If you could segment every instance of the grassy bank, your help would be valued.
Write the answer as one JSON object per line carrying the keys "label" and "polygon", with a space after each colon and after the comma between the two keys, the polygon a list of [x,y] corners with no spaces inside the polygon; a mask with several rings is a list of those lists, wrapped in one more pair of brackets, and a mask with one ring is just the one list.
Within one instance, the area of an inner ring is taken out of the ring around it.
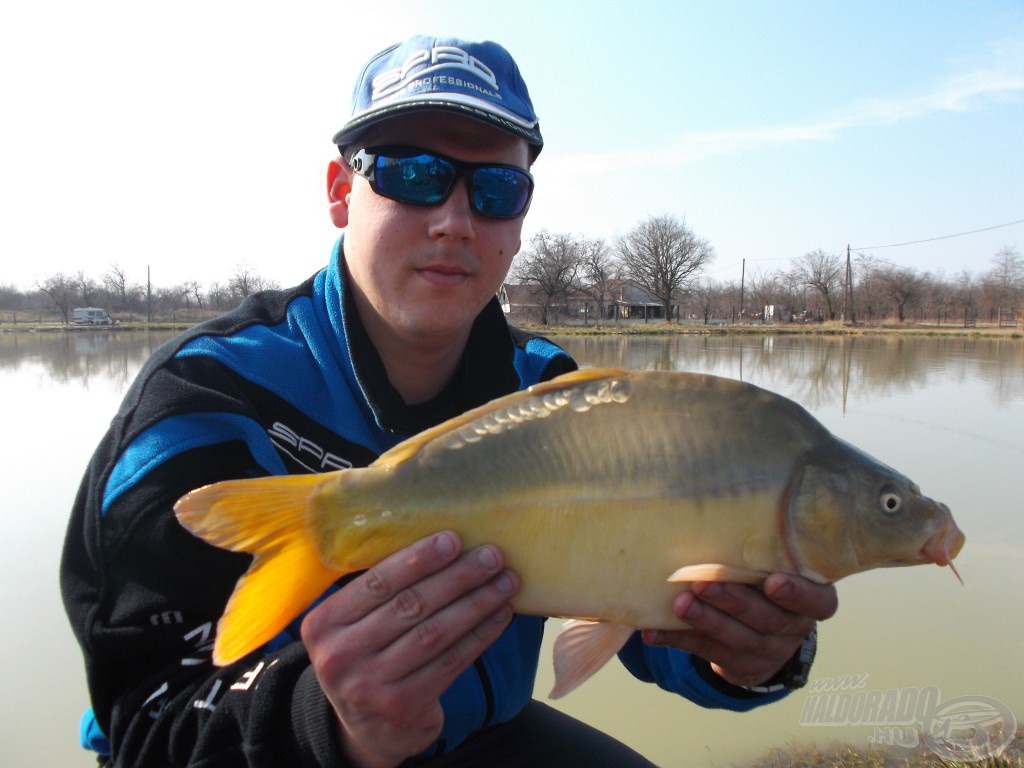
{"label": "grassy bank", "polygon": [[912,750],[899,750],[892,748],[857,749],[848,745],[834,745],[823,750],[812,746],[796,746],[771,750],[767,755],[751,764],[750,768],[952,768],[970,766],[977,768],[1024,768],[1024,726],[1019,726],[1012,742],[996,757],[987,757],[974,761],[952,761],[941,757],[926,747],[921,745]]}
{"label": "grassy bank", "polygon": [[910,323],[899,324],[851,325],[838,322],[765,324],[761,323],[728,323],[709,325],[686,323],[682,324],[659,322],[594,325],[565,324],[559,325],[519,324],[522,328],[544,335],[788,335],[896,335],[982,337],[1024,339],[1024,327],[1000,327],[994,324],[979,324],[973,327]]}
{"label": "grassy bank", "polygon": [[7,333],[13,332],[24,333],[84,333],[138,331],[183,331],[194,325],[193,321],[161,321],[147,322],[143,321],[117,322],[112,325],[100,325],[96,326],[80,325],[67,325],[57,322],[20,322],[16,323],[0,321],[0,332]]}
{"label": "grassy bank", "polygon": [[[706,325],[697,323],[633,322],[621,322],[601,325],[516,323],[522,328],[542,335],[775,335],[873,335],[944,336],[1024,339],[1024,327],[1000,327],[995,324],[979,324],[973,328],[948,324],[940,325],[915,323],[893,324],[861,324],[853,325],[836,322],[814,323],[726,323]],[[82,326],[66,325],[56,322],[23,322],[13,323],[0,317],[0,332],[67,332],[72,333],[106,331],[182,331],[194,325],[195,321],[142,321],[120,322],[110,326]]]}

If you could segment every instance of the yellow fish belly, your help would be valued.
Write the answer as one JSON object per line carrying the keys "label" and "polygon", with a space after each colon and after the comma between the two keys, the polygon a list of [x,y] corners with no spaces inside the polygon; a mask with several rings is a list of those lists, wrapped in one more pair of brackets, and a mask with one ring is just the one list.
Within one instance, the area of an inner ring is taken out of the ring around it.
{"label": "yellow fish belly", "polygon": [[[217,546],[255,554],[252,566],[239,582],[220,623],[213,657],[218,664],[231,662],[267,643],[341,575],[365,569],[408,544],[439,530],[456,530],[467,548],[487,543],[500,546],[523,584],[512,605],[522,613],[594,620],[632,628],[681,628],[671,604],[689,580],[717,578],[754,582],[775,570],[801,571],[792,554],[803,545],[783,533],[785,514],[794,497],[809,505],[820,495],[813,489],[794,494],[805,457],[823,453],[842,465],[846,449],[797,404],[749,385],[705,375],[583,370],[500,399],[407,440],[367,467],[314,476],[275,477],[219,483],[187,494],[175,507],[180,521],[188,530]],[[819,504],[817,523],[838,514]]]}

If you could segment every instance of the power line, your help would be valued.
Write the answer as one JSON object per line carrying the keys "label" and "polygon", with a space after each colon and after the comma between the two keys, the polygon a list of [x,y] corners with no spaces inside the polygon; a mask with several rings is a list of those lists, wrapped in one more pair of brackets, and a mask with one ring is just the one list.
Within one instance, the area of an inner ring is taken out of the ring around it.
{"label": "power line", "polygon": [[1024,223],[1024,219],[1018,220],[988,227],[965,232],[924,239],[920,240],[884,245],[878,245],[866,247],[855,247],[852,249],[858,251],[873,250],[918,244],[959,237],[989,231],[1014,225]]}
{"label": "power line", "polygon": [[[855,251],[861,256],[865,255],[862,251],[867,251],[925,243],[971,235],[1024,223],[1024,218],[1014,221],[974,230],[953,234],[907,242],[865,247],[856,247],[848,246],[847,251],[843,252],[826,253],[827,256],[848,254],[850,250]],[[791,261],[794,257],[767,257],[765,258],[749,258],[745,260],[755,263],[774,261]],[[712,275],[727,271],[738,265],[742,262],[735,262],[729,265],[708,272]]]}

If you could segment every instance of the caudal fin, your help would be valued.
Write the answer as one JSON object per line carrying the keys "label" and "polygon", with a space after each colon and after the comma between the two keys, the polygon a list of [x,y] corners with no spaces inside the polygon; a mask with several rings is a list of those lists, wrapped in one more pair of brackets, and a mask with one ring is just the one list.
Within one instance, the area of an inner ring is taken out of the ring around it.
{"label": "caudal fin", "polygon": [[174,507],[180,523],[193,534],[218,547],[254,554],[254,560],[248,571],[240,578],[219,622],[212,659],[217,666],[230,664],[271,640],[318,597],[341,573],[323,563],[310,529],[309,507],[312,491],[325,480],[317,475],[296,475],[227,481],[203,487],[183,496]]}

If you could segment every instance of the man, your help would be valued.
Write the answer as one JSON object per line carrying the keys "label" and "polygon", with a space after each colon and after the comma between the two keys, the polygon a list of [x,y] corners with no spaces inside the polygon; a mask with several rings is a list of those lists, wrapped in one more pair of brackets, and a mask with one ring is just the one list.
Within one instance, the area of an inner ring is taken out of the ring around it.
{"label": "man", "polygon": [[[512,57],[497,44],[419,37],[381,52],[366,66],[356,87],[352,117],[334,138],[341,155],[328,165],[327,188],[331,219],[344,232],[327,267],[298,288],[254,296],[233,313],[203,324],[160,349],[141,372],[90,464],[72,515],[62,566],[62,587],[69,616],[84,650],[95,721],[85,721],[115,765],[316,765],[395,766],[409,759],[439,765],[649,765],[627,747],[530,699],[543,624],[538,617],[514,616],[508,603],[521,584],[494,545],[464,551],[456,534],[440,531],[332,590],[264,650],[222,670],[209,664],[214,626],[249,558],[210,547],[182,530],[171,511],[175,500],[196,486],[233,477],[322,471],[366,464],[404,438],[490,399],[576,368],[560,348],[507,327],[495,297],[517,250],[534,183],[528,169],[544,145],[529,95]],[[631,672],[703,704],[740,710],[778,699],[794,681],[815,622],[835,610],[835,590],[779,573],[761,591],[739,585],[697,585],[673,606],[694,630],[634,637],[620,655]]]}

